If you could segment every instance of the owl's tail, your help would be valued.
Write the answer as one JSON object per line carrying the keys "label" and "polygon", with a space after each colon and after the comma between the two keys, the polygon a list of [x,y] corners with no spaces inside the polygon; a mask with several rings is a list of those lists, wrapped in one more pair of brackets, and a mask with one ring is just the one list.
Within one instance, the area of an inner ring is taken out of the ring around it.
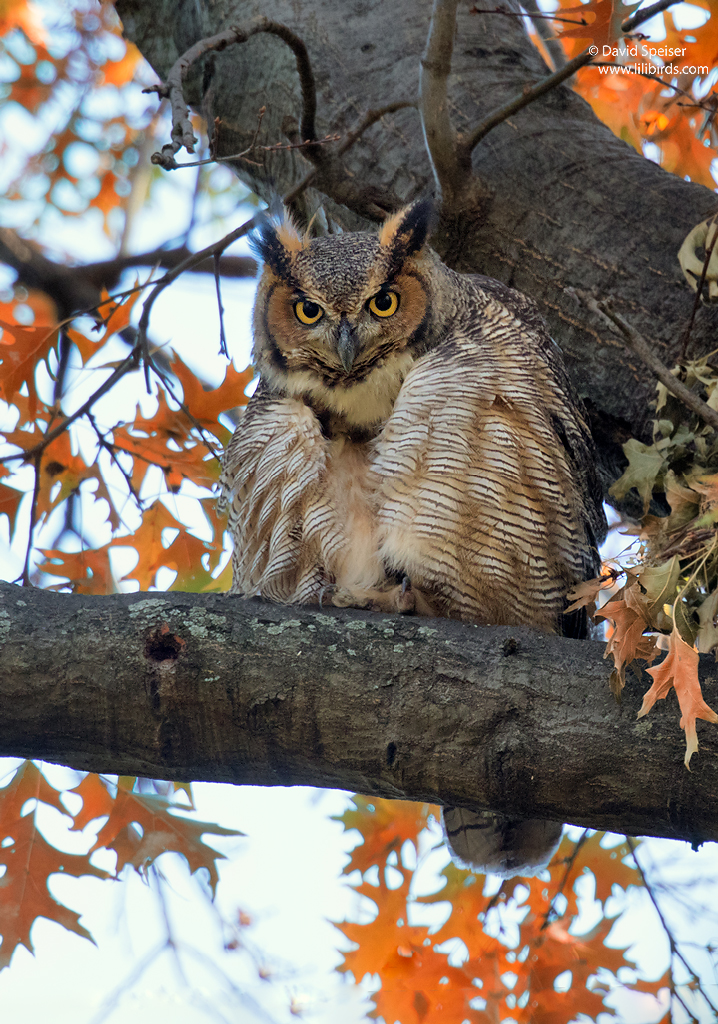
{"label": "owl's tail", "polygon": [[443,811],[444,832],[452,856],[479,872],[496,874],[504,878],[536,874],[546,866],[555,852],[561,840],[563,825],[557,822],[509,817],[487,811],[477,811],[456,807],[446,807]]}

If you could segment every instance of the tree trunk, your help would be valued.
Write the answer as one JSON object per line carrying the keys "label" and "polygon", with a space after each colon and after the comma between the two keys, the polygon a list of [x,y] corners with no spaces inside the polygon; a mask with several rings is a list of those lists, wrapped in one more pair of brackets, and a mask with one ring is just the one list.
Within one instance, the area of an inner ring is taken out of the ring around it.
{"label": "tree trunk", "polygon": [[[137,594],[97,597],[59,595],[0,583],[0,755],[41,758],[86,770],[169,779],[344,788],[384,797],[459,804],[570,822],[599,829],[700,841],[718,838],[718,731],[700,723],[702,748],[689,774],[683,766],[684,739],[674,696],[653,709],[647,719],[634,719],[646,684],[628,683],[621,708],[610,695],[602,644],[548,636],[525,628],[477,627],[439,619],[391,617],[362,612],[281,607],[219,595]],[[715,705],[716,668],[712,659],[702,658],[704,693]]]}
{"label": "tree trunk", "polygon": [[[717,206],[711,190],[666,173],[614,136],[571,89],[562,85],[500,125],[474,150],[475,202],[442,223],[434,243],[449,265],[460,271],[487,273],[532,296],[538,302],[590,412],[607,485],[618,475],[621,441],[645,432],[654,385],[650,372],[571,294],[572,287],[615,298],[616,309],[651,342],[659,357],[671,364],[694,300],[677,263],[677,251],[687,232]],[[199,39],[264,13],[292,28],[305,40],[317,80],[319,135],[348,132],[368,109],[416,98],[421,54],[425,45],[431,10],[430,0],[406,0],[358,4],[353,0],[277,0],[269,11],[261,0],[116,0],[125,31],[163,78],[176,58]],[[302,101],[294,56],[278,38],[258,34],[245,43],[206,57],[190,72],[186,95],[212,125],[219,118],[218,151],[223,155],[242,152],[252,142],[260,107],[266,106],[260,143],[285,142],[286,119],[298,119]],[[547,73],[546,67],[516,18],[470,14],[470,3],[461,0],[450,86],[450,111],[457,130],[464,130]],[[383,206],[394,207],[434,187],[417,110],[407,109],[381,119],[344,158],[357,194],[370,192]],[[310,168],[299,150],[250,155],[259,165],[236,161],[238,175],[266,198],[287,192]],[[306,214],[323,201],[334,218],[351,228],[367,222],[330,202],[338,182],[323,181],[322,191],[308,195]],[[693,352],[714,348],[718,311],[701,308],[693,329]]]}

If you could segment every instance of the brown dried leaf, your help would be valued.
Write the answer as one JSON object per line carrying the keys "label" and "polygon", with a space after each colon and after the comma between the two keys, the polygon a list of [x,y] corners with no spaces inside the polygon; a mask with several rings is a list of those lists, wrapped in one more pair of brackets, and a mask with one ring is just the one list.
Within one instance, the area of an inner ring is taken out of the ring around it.
{"label": "brown dried leaf", "polygon": [[683,640],[678,629],[675,627],[670,637],[668,653],[662,662],[654,668],[648,670],[654,681],[651,687],[644,696],[643,703],[637,717],[641,717],[648,713],[658,699],[665,699],[672,686],[676,691],[682,715],[680,723],[686,734],[686,745],[685,764],[688,769],[692,754],[698,750],[696,727],[696,720],[700,718],[718,725],[718,715],[704,702],[698,676],[699,654]]}
{"label": "brown dried leaf", "polygon": [[566,598],[573,601],[565,610],[564,614],[568,614],[584,607],[595,605],[596,597],[601,590],[615,582],[620,573],[614,569],[608,568],[598,577],[578,584],[567,593]]}

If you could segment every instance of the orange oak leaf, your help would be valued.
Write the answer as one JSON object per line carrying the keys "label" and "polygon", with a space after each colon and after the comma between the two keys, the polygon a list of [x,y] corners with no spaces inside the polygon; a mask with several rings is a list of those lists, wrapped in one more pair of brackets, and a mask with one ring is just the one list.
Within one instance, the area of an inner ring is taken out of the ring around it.
{"label": "orange oak leaf", "polygon": [[152,417],[146,418],[141,415],[138,408],[134,421],[114,428],[112,444],[118,450],[134,455],[133,485],[138,491],[149,465],[155,465],[162,469],[169,491],[176,492],[185,478],[200,486],[211,487],[216,483],[219,473],[219,464],[216,458],[208,458],[209,449],[192,434],[192,424],[181,409],[171,409],[168,404],[165,392],[161,389],[158,396],[158,409]]}
{"label": "orange oak leaf", "polygon": [[[201,561],[205,555],[213,556],[222,545],[222,537],[209,541],[203,541],[188,532],[186,526],[175,518],[159,500],[143,513],[141,525],[134,534],[114,538],[108,546],[134,547],[139,555],[137,565],[122,578],[138,580],[141,590],[147,590],[154,582],[158,570],[163,566],[177,571],[178,579],[173,582],[173,589],[203,589],[211,577]],[[167,547],[163,542],[164,533],[166,529],[177,530],[177,535]]]}
{"label": "orange oak leaf", "polygon": [[426,826],[428,815],[432,811],[438,815],[438,809],[430,805],[405,801],[400,802],[354,795],[351,799],[355,807],[334,819],[343,822],[345,830],[357,829],[365,840],[351,851],[349,863],[344,867],[343,874],[350,874],[353,870],[365,871],[374,864],[383,863],[392,852],[398,852],[406,840],[416,843],[419,832]]}
{"label": "orange oak leaf", "polygon": [[15,489],[4,484],[0,484],[0,515],[7,515],[9,520],[10,536],[13,533],[17,514],[21,500],[24,496],[23,492]]}
{"label": "orange oak leaf", "polygon": [[71,831],[81,831],[91,821],[110,814],[114,805],[114,799],[107,786],[97,774],[89,773],[72,791],[82,798],[82,807],[75,816]]}
{"label": "orange oak leaf", "polygon": [[117,854],[117,873],[129,862],[141,874],[164,852],[176,852],[186,858],[191,874],[202,868],[207,869],[213,893],[218,882],[216,860],[225,859],[223,855],[202,842],[202,835],[241,836],[241,832],[171,813],[174,805],[162,796],[139,794],[119,787],[107,821],[100,830],[91,852],[100,848],[113,849]]}
{"label": "orange oak leaf", "polygon": [[[110,298],[108,292],[103,288],[101,301],[97,310],[104,319],[104,338],[108,338],[112,335],[118,333],[130,324],[133,308],[139,297],[140,293],[136,292],[126,298],[120,303]],[[135,287],[138,283],[139,279],[135,279]],[[132,47],[133,43],[128,45]]]}
{"label": "orange oak leaf", "polygon": [[54,899],[47,888],[48,877],[56,872],[77,877],[90,875],[101,878],[109,877],[106,872],[90,864],[89,855],[72,855],[58,850],[47,842],[37,828],[35,810],[22,816],[21,812],[28,800],[35,799],[51,805],[66,814],[58,793],[50,786],[33,763],[26,761],[18,770],[10,783],[0,791],[0,864],[6,868],[0,880],[0,969],[8,965],[17,946],[22,945],[33,953],[30,931],[37,917],[44,917],[92,941],[91,935],[79,922],[79,915]]}
{"label": "orange oak leaf", "polygon": [[[115,530],[120,524],[119,515],[112,501],[104,478],[97,463],[88,465],[80,454],[72,455],[71,438],[69,432],[64,432],[54,439],[44,451],[40,468],[40,477],[37,504],[38,515],[45,515],[76,491],[84,480],[92,479],[97,481],[94,497],[102,498],[107,502],[110,523]],[[5,435],[8,442],[17,444],[19,439],[14,435]],[[32,443],[38,443],[36,438]]]}
{"label": "orange oak leaf", "polygon": [[641,602],[640,597],[641,591],[636,577],[628,573],[628,580],[625,586],[605,604],[593,614],[595,619],[608,619],[614,629],[607,642],[604,657],[612,655],[615,667],[610,686],[616,698],[625,684],[625,667],[636,659],[642,659],[650,663],[658,656],[655,637],[644,636],[644,632],[651,628],[647,610]]}
{"label": "orange oak leaf", "polygon": [[623,5],[618,5],[615,0],[590,0],[590,2],[571,7],[562,7],[561,16],[577,20],[584,20],[588,24],[569,27],[564,24],[560,24],[560,39],[565,40],[584,40],[592,42],[600,47],[613,41],[620,30],[620,21],[627,16]]}
{"label": "orange oak leaf", "polygon": [[39,402],[35,384],[35,374],[38,364],[47,358],[50,351],[57,341],[58,331],[56,327],[39,326],[25,327],[0,319],[3,334],[0,338],[0,398],[11,405],[23,385],[27,386],[29,411],[31,418],[35,418]]}
{"label": "orange oak leaf", "polygon": [[186,406],[195,418],[214,433],[224,445],[232,433],[217,420],[223,412],[248,404],[248,398],[244,393],[246,388],[255,376],[252,366],[240,372],[236,371],[232,363],[228,365],[224,381],[217,388],[211,389],[206,388],[194,373],[175,354],[172,364],[172,372],[181,383]]}
{"label": "orange oak leaf", "polygon": [[636,717],[640,718],[648,713],[658,699],[665,699],[672,686],[675,690],[678,698],[681,714],[680,726],[684,729],[686,736],[685,766],[689,768],[690,759],[698,749],[696,721],[699,718],[718,725],[718,716],[706,703],[703,698],[698,675],[699,655],[697,651],[683,640],[675,625],[669,639],[669,648],[665,658],[657,667],[647,670],[653,679],[653,684],[644,696],[642,706]]}
{"label": "orange oak leaf", "polygon": [[68,579],[66,583],[59,583],[46,589],[57,590],[70,586],[75,594],[110,594],[116,592],[109,557],[109,545],[97,549],[87,549],[76,552],[67,552],[56,549],[41,549],[46,559],[39,567],[39,571]]}
{"label": "orange oak leaf", "polygon": [[[519,1024],[567,1024],[582,1015],[596,1016],[608,1010],[602,1000],[612,987],[596,975],[633,965],[622,949],[604,945],[614,921],[605,917],[587,934],[573,935],[572,925],[579,915],[574,886],[587,867],[595,874],[597,898],[605,900],[611,892],[610,872],[615,868],[623,886],[641,881],[635,870],[622,864],[625,848],[605,849],[600,845],[601,834],[592,835],[578,846],[566,836],[550,867],[550,880],[509,879],[493,897],[483,895],[483,879],[450,863],[442,873],[447,882],[438,892],[417,898],[419,903],[437,903],[449,907],[449,919],[433,933],[411,924],[413,872],[404,865],[386,815],[391,805],[387,800],[378,815],[356,804],[348,816],[365,837],[365,847],[377,853],[378,885],[370,883],[368,875],[353,889],[376,904],[377,916],[367,924],[344,922],[338,927],[357,947],[346,954],[341,970],[351,970],[358,979],[368,973],[378,975],[382,985],[374,996],[376,1008],[372,1016],[381,1015],[385,1020],[443,1024],[446,1020],[494,1022],[510,1019]],[[465,943],[469,957],[458,966],[449,963],[441,944],[458,938]],[[506,907],[518,935],[509,942],[499,923]],[[415,843],[423,821],[419,818],[398,830],[404,841],[412,835]],[[387,862],[393,850],[399,857],[388,870],[400,873],[400,884],[390,889]],[[557,991],[556,980],[570,971],[571,981],[568,991]]]}

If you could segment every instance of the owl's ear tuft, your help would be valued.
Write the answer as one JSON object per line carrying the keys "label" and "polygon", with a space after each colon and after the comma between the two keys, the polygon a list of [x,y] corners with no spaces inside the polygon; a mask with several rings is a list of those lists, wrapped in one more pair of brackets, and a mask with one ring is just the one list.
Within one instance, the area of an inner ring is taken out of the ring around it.
{"label": "owl's ear tuft", "polygon": [[268,218],[261,223],[250,239],[250,245],[256,255],[278,275],[287,279],[291,273],[291,260],[292,254],[299,252],[305,247],[306,241],[299,233],[286,210],[281,220],[277,221]]}
{"label": "owl's ear tuft", "polygon": [[380,231],[379,240],[381,246],[390,250],[394,261],[400,262],[418,252],[424,245],[434,225],[435,217],[435,207],[432,198],[426,198],[417,201],[399,211],[385,221]]}

